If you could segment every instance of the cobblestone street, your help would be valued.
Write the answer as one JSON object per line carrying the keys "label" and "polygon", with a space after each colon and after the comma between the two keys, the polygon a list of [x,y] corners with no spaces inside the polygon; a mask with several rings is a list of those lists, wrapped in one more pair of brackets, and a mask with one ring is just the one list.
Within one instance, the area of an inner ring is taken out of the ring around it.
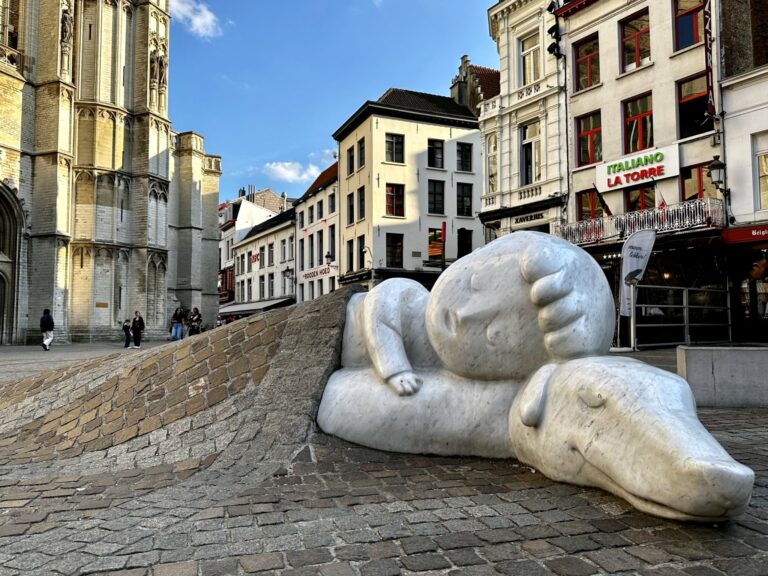
{"label": "cobblestone street", "polygon": [[[364,449],[324,435],[313,424],[318,397],[316,383],[334,366],[328,350],[337,345],[340,307],[310,305],[245,320],[202,335],[155,349],[83,361],[56,376],[33,376],[2,389],[0,400],[0,574],[108,574],[124,576],[209,576],[256,573],[294,575],[494,574],[575,576],[597,574],[691,576],[768,575],[768,410],[701,410],[700,418],[735,458],[756,470],[756,485],[748,513],[723,525],[700,525],[663,520],[637,512],[625,502],[602,491],[556,483],[514,461],[407,456]],[[175,382],[183,382],[184,398],[172,403]],[[227,371],[225,384],[220,384],[222,366]]]}

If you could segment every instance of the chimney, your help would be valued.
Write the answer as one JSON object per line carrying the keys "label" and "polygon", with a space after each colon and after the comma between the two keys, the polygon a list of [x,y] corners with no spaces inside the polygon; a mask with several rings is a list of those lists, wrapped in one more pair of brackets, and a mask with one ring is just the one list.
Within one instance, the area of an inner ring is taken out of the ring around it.
{"label": "chimney", "polygon": [[467,106],[469,105],[467,95],[467,79],[470,63],[468,55],[462,55],[459,68],[459,72],[453,81],[451,88],[451,97],[457,104]]}
{"label": "chimney", "polygon": [[245,189],[241,187],[238,192],[238,197],[241,198],[245,196]]}
{"label": "chimney", "polygon": [[282,203],[282,207],[281,211],[284,212],[287,210],[287,196],[285,192],[283,192],[281,193]]}

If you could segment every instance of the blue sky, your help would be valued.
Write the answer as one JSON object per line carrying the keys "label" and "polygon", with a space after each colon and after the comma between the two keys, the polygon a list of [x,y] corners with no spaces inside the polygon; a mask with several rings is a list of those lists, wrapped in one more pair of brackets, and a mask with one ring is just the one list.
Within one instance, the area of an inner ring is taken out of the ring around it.
{"label": "blue sky", "polygon": [[219,199],[235,198],[238,189],[250,184],[299,197],[317,174],[333,162],[331,153],[336,147],[331,135],[365,100],[375,100],[391,87],[448,95],[462,55],[467,53],[474,64],[499,68],[495,45],[488,34],[487,11],[494,0],[171,0],[170,116],[176,131],[196,130],[206,138],[206,152],[221,155],[223,167]]}

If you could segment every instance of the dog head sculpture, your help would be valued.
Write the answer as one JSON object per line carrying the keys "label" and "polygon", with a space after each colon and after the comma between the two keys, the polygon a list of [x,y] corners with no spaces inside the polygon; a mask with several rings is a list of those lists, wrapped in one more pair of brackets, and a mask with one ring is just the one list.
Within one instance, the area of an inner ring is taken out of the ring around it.
{"label": "dog head sculpture", "polygon": [[754,481],[754,471],[734,461],[698,420],[692,393],[687,383],[676,375],[631,359],[616,357],[596,357],[546,365],[534,375],[515,399],[510,415],[510,434],[517,459],[538,469],[551,479],[602,488],[626,500],[641,511],[667,518],[681,520],[716,521],[740,514],[748,505]]}

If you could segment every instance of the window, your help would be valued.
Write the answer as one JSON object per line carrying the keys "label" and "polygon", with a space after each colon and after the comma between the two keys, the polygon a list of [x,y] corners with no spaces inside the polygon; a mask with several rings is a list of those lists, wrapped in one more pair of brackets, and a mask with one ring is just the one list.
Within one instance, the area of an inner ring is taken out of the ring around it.
{"label": "window", "polygon": [[578,165],[582,166],[591,164],[602,161],[601,122],[601,113],[598,111],[577,119],[578,157]]}
{"label": "window", "polygon": [[460,258],[472,252],[472,230],[464,228],[459,228],[457,231],[457,258]]}
{"label": "window", "polygon": [[470,172],[472,171],[472,143],[457,142],[457,171]]}
{"label": "window", "polygon": [[428,167],[435,168],[444,168],[444,140],[428,139]]}
{"label": "window", "polygon": [[361,138],[357,143],[357,167],[358,169],[362,168],[365,164],[365,139]]}
{"label": "window", "polygon": [[266,247],[262,246],[259,249],[259,268],[264,268],[265,266],[265,248]]}
{"label": "window", "polygon": [[269,273],[268,276],[267,289],[268,287],[268,297],[273,299],[274,295],[274,280],[275,278],[274,273]]}
{"label": "window", "polygon": [[597,84],[600,82],[599,43],[598,37],[595,36],[577,44],[575,48],[576,68],[576,90],[582,90]]}
{"label": "window", "polygon": [[323,217],[323,201],[319,200],[316,205],[317,216],[317,220],[319,221],[324,218]]}
{"label": "window", "polygon": [[681,168],[680,174],[682,197],[683,201],[717,197],[717,190],[707,174],[707,164]]}
{"label": "window", "polygon": [[357,219],[361,220],[365,218],[365,188],[364,186],[357,189]]}
{"label": "window", "polygon": [[704,3],[700,0],[676,0],[675,33],[675,44],[676,50],[680,50],[703,41],[704,21],[704,13],[703,9]]}
{"label": "window", "polygon": [[388,268],[403,268],[403,234],[387,233],[386,236],[386,264]]}
{"label": "window", "polygon": [[247,272],[252,272],[252,263],[253,259],[252,256],[253,256],[251,251],[248,251],[247,256]]}
{"label": "window", "polygon": [[391,216],[404,216],[404,185],[400,184],[390,184],[389,182],[386,186],[386,215]]}
{"label": "window", "polygon": [[245,261],[246,255],[247,254],[243,253],[240,256],[240,272],[242,275],[245,271]]}
{"label": "window", "polygon": [[287,243],[286,239],[282,239],[281,241],[280,250],[281,262],[285,262],[287,257],[286,258],[287,250]]}
{"label": "window", "polygon": [[365,237],[366,236],[362,235],[357,237],[358,251],[357,249],[358,255],[358,269],[365,269]]}
{"label": "window", "polygon": [[299,242],[299,270],[303,271],[305,269],[304,252],[304,239],[300,239]]}
{"label": "window", "polygon": [[354,193],[349,193],[347,196],[347,225],[354,224]]}
{"label": "window", "polygon": [[269,243],[268,245],[267,258],[267,262],[268,266],[273,266],[274,264],[274,243]]}
{"label": "window", "polygon": [[318,297],[323,295],[324,292],[323,287],[323,280],[322,278],[317,280],[317,293]]}
{"label": "window", "polygon": [[404,135],[386,133],[386,161],[389,162],[404,163]]}
{"label": "window", "polygon": [[248,277],[247,282],[247,301],[251,302],[253,298],[252,287],[252,279]]}
{"label": "window", "polygon": [[539,40],[538,33],[534,33],[520,41],[521,59],[521,73],[522,71],[521,85],[526,85],[539,80]]}
{"label": "window", "polygon": [[298,301],[301,302],[305,301],[304,290],[304,286],[305,285],[301,284],[299,286],[299,297]]}
{"label": "window", "polygon": [[346,156],[347,168],[347,176],[354,174],[354,147],[350,146],[347,150]]}
{"label": "window", "polygon": [[315,297],[314,282],[309,280],[308,285],[308,294],[309,300],[313,300]]}
{"label": "window", "polygon": [[319,230],[316,235],[317,237],[316,244],[317,242],[317,258],[318,266],[322,266],[324,263],[324,244],[323,231]]}
{"label": "window", "polygon": [[352,272],[354,268],[354,240],[347,240],[347,254],[346,258],[347,262],[347,272]]}
{"label": "window", "polygon": [[630,153],[649,148],[653,146],[653,132],[652,99],[650,94],[623,103],[624,105],[624,153]]}
{"label": "window", "polygon": [[290,235],[288,239],[288,259],[293,259],[294,257],[294,236]]}
{"label": "window", "polygon": [[541,176],[540,130],[538,119],[536,121],[523,126],[521,129],[521,139],[520,172],[521,186],[529,185],[540,180]]}
{"label": "window", "polygon": [[472,216],[472,183],[457,183],[457,216]]}
{"label": "window", "polygon": [[756,159],[759,197],[759,210],[768,210],[768,152],[764,152],[757,155]]}
{"label": "window", "polygon": [[493,133],[488,136],[487,145],[487,183],[488,187],[487,190],[489,194],[493,194],[497,192],[498,172],[498,139],[497,134]]}
{"label": "window", "polygon": [[678,103],[679,137],[685,138],[713,130],[713,122],[712,117],[708,115],[708,94],[705,74],[695,78],[684,81],[678,83]]}
{"label": "window", "polygon": [[260,274],[259,279],[259,300],[263,300],[265,297],[265,276]]}
{"label": "window", "polygon": [[626,21],[621,24],[622,31],[623,71],[630,71],[650,62],[651,53],[650,50],[650,39],[649,16],[647,11]]}
{"label": "window", "polygon": [[442,262],[443,246],[442,230],[439,228],[429,228],[428,235],[428,260],[433,261]]}
{"label": "window", "polygon": [[577,206],[578,210],[578,220],[590,220],[604,217],[604,211],[598,197],[597,193],[593,190],[591,191],[578,193],[578,202]]}
{"label": "window", "polygon": [[328,229],[328,250],[331,256],[331,261],[336,261],[336,256],[335,235],[336,237],[335,228],[335,224],[331,224]]}
{"label": "window", "polygon": [[328,195],[328,213],[331,214],[335,213],[336,209],[336,197],[335,193],[332,193]]}
{"label": "window", "polygon": [[314,248],[315,245],[314,242],[315,239],[313,234],[308,235],[308,268],[310,269],[314,268],[315,264],[314,255],[315,257]]}
{"label": "window", "polygon": [[329,288],[329,292],[331,292],[335,291],[335,277],[329,277],[328,280]]}
{"label": "window", "polygon": [[303,212],[299,212],[298,215],[298,225],[299,229],[303,229],[304,227],[304,214]]}
{"label": "window", "polygon": [[647,210],[655,207],[655,188],[645,188],[641,187],[639,188],[630,189],[625,192],[626,212],[631,212]]}
{"label": "window", "polygon": [[444,181],[432,180],[428,180],[428,213],[433,214],[444,214]]}
{"label": "window", "polygon": [[309,225],[313,224],[314,220],[314,206],[310,206],[308,209],[307,213],[307,217],[308,225]]}

